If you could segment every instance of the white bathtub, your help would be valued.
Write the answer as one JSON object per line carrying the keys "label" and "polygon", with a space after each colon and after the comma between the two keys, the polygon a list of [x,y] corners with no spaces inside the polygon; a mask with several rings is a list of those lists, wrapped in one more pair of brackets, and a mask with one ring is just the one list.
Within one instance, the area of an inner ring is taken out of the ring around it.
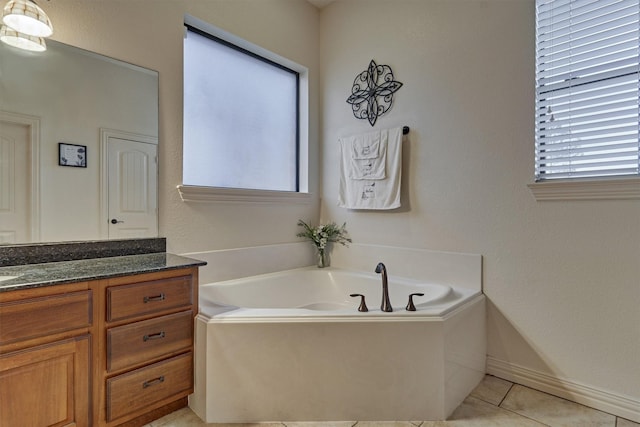
{"label": "white bathtub", "polygon": [[[426,283],[418,280],[389,276],[388,285],[390,298],[394,311],[390,313],[381,312],[382,283],[380,274],[351,271],[333,268],[320,269],[313,267],[303,268],[233,280],[223,281],[200,286],[200,313],[215,322],[248,320],[253,321],[260,317],[262,321],[309,321],[309,317],[360,321],[381,316],[386,319],[410,316],[441,316],[480,292],[467,289],[454,290],[447,284]],[[357,312],[361,298],[349,297],[353,293],[365,295],[368,312]],[[423,293],[425,296],[414,296],[415,312],[409,312],[405,309],[410,293]]]}
{"label": "white bathtub", "polygon": [[[446,283],[431,283],[389,275],[389,293],[394,312],[380,311],[382,288],[380,275],[331,268],[321,269],[311,267],[201,285],[199,293],[199,314],[196,321],[196,368],[195,393],[190,398],[190,406],[205,422],[230,423],[269,421],[444,420],[484,376],[485,369],[485,334],[484,297],[479,290],[453,287]],[[359,298],[350,298],[351,293],[365,294],[369,312],[358,312]],[[409,293],[425,293],[424,297],[414,297],[416,312],[405,311]]]}

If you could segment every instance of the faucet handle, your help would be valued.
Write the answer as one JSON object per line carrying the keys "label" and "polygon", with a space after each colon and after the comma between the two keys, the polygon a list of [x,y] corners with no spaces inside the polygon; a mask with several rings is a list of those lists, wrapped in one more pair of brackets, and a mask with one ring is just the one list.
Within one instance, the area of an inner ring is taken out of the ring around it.
{"label": "faucet handle", "polygon": [[406,310],[409,311],[416,311],[416,308],[413,301],[413,296],[424,296],[424,293],[413,293],[409,295],[408,305],[407,303]]}
{"label": "faucet handle", "polygon": [[366,305],[365,299],[365,295],[359,294],[350,294],[351,297],[361,297],[360,307],[359,305],[358,310],[360,312],[368,312],[368,309]]}

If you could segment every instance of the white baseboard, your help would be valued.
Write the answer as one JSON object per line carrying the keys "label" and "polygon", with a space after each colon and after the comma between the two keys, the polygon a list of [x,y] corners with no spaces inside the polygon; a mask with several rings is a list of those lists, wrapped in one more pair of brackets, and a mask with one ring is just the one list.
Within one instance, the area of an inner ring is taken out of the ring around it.
{"label": "white baseboard", "polygon": [[631,397],[612,393],[608,391],[596,388],[565,379],[559,378],[508,362],[487,356],[487,373],[506,380],[526,386],[578,403],[636,422],[640,422],[640,401]]}

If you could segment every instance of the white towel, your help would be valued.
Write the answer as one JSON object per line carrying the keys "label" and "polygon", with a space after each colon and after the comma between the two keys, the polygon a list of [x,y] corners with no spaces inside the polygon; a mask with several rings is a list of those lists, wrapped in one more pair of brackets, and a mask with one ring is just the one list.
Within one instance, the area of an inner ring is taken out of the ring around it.
{"label": "white towel", "polygon": [[352,149],[351,157],[354,159],[369,159],[378,158],[379,156],[381,133],[380,131],[375,131],[364,134],[351,136],[352,137],[345,138],[345,141],[351,144],[351,151]]}
{"label": "white towel", "polygon": [[380,131],[377,131],[364,134],[340,138],[341,149],[345,156],[350,157],[348,173],[350,179],[385,179],[386,153],[386,142],[387,136],[386,131],[383,136]]}
{"label": "white towel", "polygon": [[341,163],[338,206],[350,209],[360,209],[383,210],[394,209],[401,206],[400,200],[402,153],[402,127],[380,130],[381,142],[386,140],[385,159],[385,179],[353,179],[350,174],[353,149],[348,138],[343,138],[339,140]]}
{"label": "white towel", "polygon": [[370,180],[381,180],[386,178],[386,147],[384,147],[384,154],[378,158],[368,159],[350,159],[348,172],[350,179],[357,180],[369,179]]}

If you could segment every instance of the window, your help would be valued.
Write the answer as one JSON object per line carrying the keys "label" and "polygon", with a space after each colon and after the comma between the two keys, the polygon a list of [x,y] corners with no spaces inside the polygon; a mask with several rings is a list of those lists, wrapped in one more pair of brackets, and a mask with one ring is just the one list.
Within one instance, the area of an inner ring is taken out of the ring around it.
{"label": "window", "polygon": [[191,186],[293,192],[306,191],[306,184],[301,180],[300,121],[300,71],[273,59],[257,53],[261,49],[242,41],[219,30],[213,35],[187,23],[185,32],[184,51],[183,188]]}
{"label": "window", "polygon": [[[640,152],[639,135],[639,80],[640,6],[638,0],[537,0],[536,54],[536,151],[535,168],[536,182],[558,179],[639,177]],[[632,184],[632,193],[637,194],[638,182]]]}

